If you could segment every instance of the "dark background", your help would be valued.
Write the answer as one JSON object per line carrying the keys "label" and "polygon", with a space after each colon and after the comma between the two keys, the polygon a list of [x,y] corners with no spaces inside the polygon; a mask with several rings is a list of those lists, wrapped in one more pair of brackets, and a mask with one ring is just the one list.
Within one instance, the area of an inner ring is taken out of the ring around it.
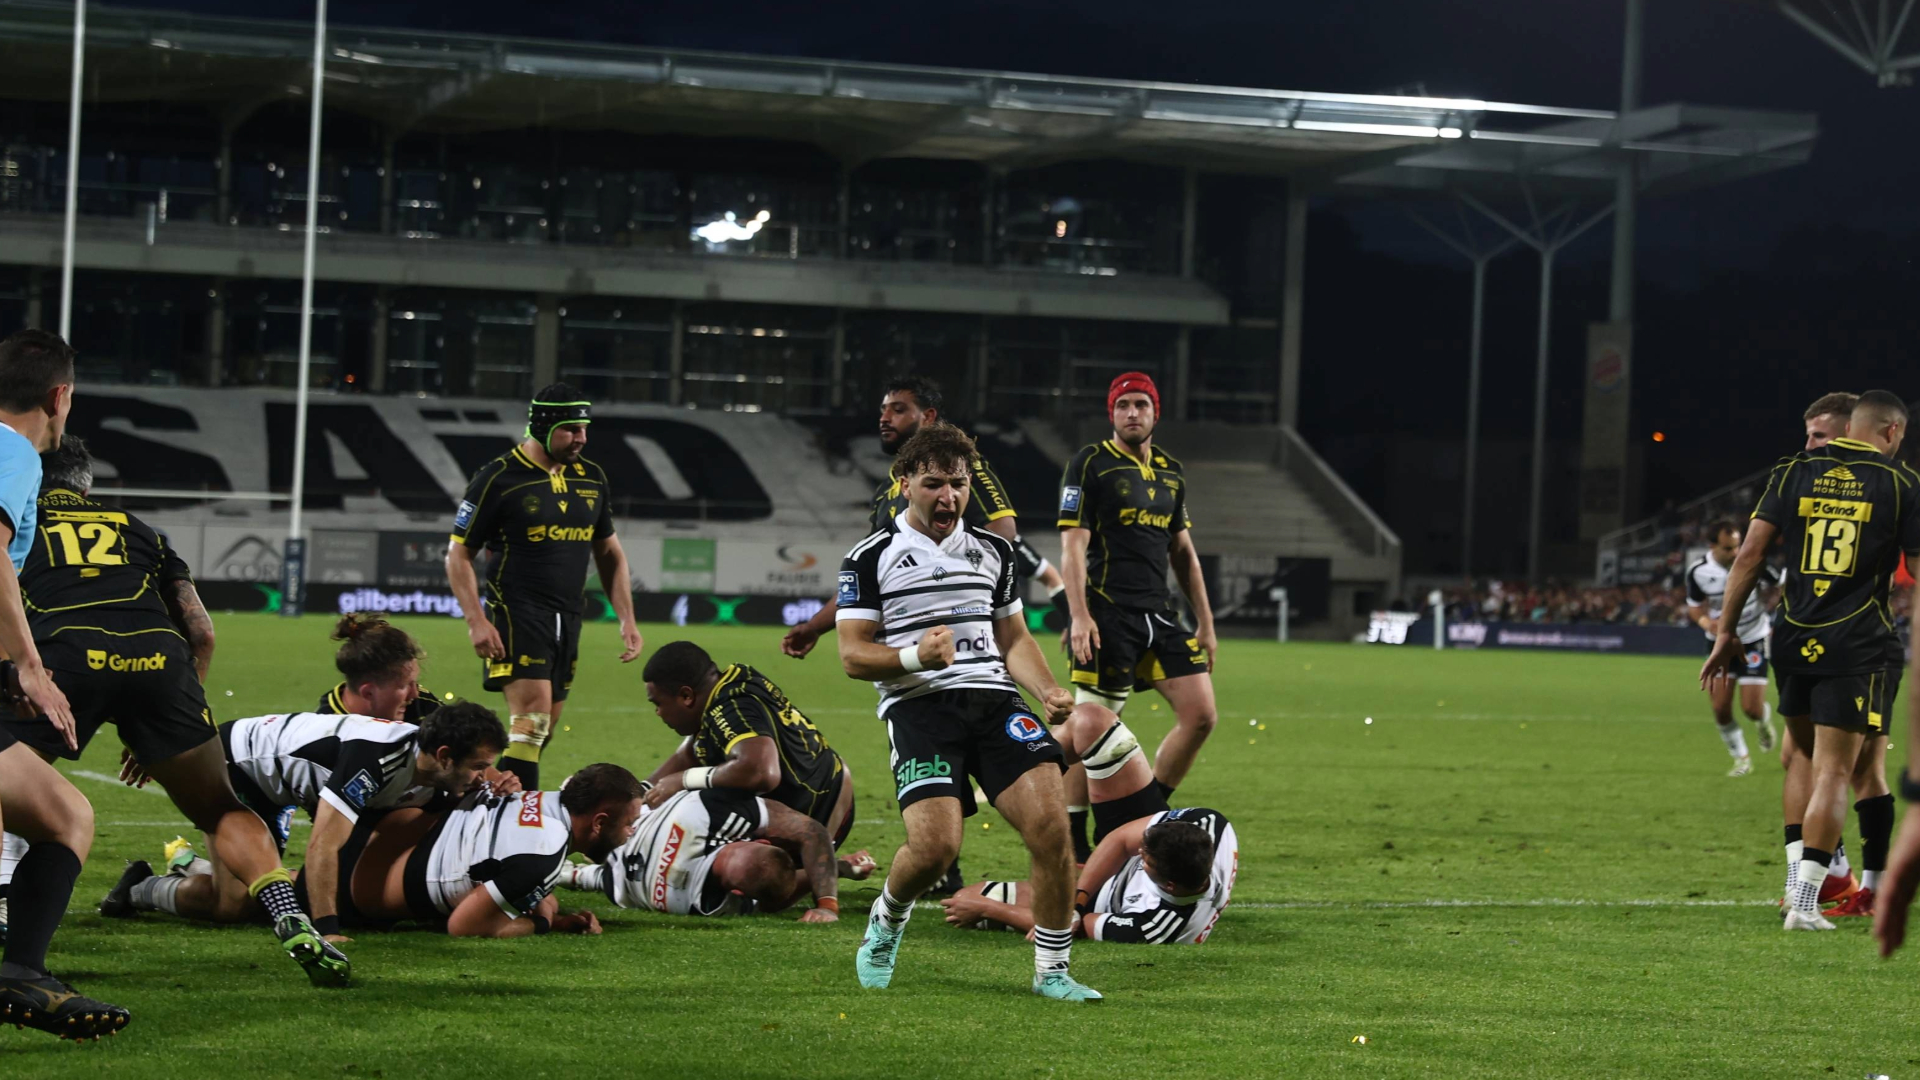
{"label": "dark background", "polygon": [[[1823,391],[1881,386],[1915,397],[1920,314],[1913,256],[1920,234],[1920,89],[1885,89],[1765,5],[1728,0],[1659,0],[1646,6],[1643,105],[1672,101],[1817,112],[1823,131],[1811,164],[1641,207],[1633,433],[1645,455],[1641,508],[1720,486],[1797,446],[1800,408]],[[672,0],[640,5],[599,0],[533,6],[513,0],[417,3],[334,0],[332,22],[905,63],[1327,91],[1428,93],[1579,107],[1618,107],[1623,7],[1619,2],[1372,0],[1364,4],[1101,1],[883,4],[868,0],[811,5],[744,0],[722,5]],[[1378,506],[1415,448],[1457,444],[1463,432],[1468,280],[1464,266],[1391,207],[1317,202],[1310,226],[1301,427]],[[1538,260],[1523,251],[1497,261],[1490,276],[1484,433],[1517,452],[1530,433]],[[1559,458],[1577,445],[1586,322],[1605,318],[1610,225],[1603,224],[1563,255],[1556,290],[1550,431]],[[274,0],[176,0],[143,6],[232,15],[309,18],[312,5]]]}

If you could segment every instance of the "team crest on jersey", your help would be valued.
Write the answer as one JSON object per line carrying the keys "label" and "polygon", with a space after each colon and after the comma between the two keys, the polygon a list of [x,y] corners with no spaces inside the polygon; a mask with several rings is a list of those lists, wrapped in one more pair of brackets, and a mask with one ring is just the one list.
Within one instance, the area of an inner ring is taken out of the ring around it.
{"label": "team crest on jersey", "polygon": [[979,570],[984,560],[984,552],[977,548],[969,547],[965,553],[965,558],[974,570]]}
{"label": "team crest on jersey", "polygon": [[1131,496],[1131,488],[1130,481],[1123,477],[1116,481],[1115,489],[1117,494],[1123,499]]}
{"label": "team crest on jersey", "polygon": [[1046,733],[1044,728],[1033,715],[1022,713],[1013,713],[1006,722],[1006,729],[1010,738],[1021,743],[1035,743],[1044,737]]}
{"label": "team crest on jersey", "polygon": [[527,793],[523,798],[517,821],[521,826],[538,828],[543,825],[542,801],[544,793],[540,792]]}
{"label": "team crest on jersey", "polygon": [[1081,506],[1083,498],[1083,491],[1081,487],[1069,485],[1062,489],[1059,510],[1065,513],[1077,512]]}
{"label": "team crest on jersey", "polygon": [[837,603],[841,606],[846,606],[859,601],[858,574],[854,571],[840,571],[838,577]]}
{"label": "team crest on jersey", "polygon": [[585,471],[584,464],[580,463],[575,463],[573,466],[576,475],[585,476]]}
{"label": "team crest on jersey", "polygon": [[454,520],[454,527],[464,529],[470,524],[476,509],[475,504],[470,501],[462,501],[458,506]]}
{"label": "team crest on jersey", "polygon": [[529,494],[523,498],[521,503],[523,511],[529,514],[534,514],[539,512],[541,505],[540,501],[537,495]]}
{"label": "team crest on jersey", "polygon": [[1827,579],[1816,579],[1813,584],[1813,591],[1817,597],[1824,597],[1830,589],[1831,585],[1831,581]]}

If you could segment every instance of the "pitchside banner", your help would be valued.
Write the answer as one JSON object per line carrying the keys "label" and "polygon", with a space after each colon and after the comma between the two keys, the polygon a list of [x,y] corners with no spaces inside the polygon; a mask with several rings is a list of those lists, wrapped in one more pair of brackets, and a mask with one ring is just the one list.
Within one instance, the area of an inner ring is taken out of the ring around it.
{"label": "pitchside banner", "polygon": [[1584,405],[1580,530],[1581,539],[1591,541],[1622,526],[1625,518],[1628,444],[1630,425],[1632,323],[1594,323],[1589,326],[1586,378],[1583,389]]}
{"label": "pitchside banner", "polygon": [[[1599,624],[1560,624],[1521,622],[1447,622],[1445,631],[1447,648],[1482,649],[1521,649],[1575,652],[1619,653],[1705,657],[1708,643],[1698,628],[1688,627]],[[1394,618],[1398,613],[1376,612],[1368,639],[1378,643],[1431,647],[1433,643],[1433,620],[1423,617],[1409,624]]]}

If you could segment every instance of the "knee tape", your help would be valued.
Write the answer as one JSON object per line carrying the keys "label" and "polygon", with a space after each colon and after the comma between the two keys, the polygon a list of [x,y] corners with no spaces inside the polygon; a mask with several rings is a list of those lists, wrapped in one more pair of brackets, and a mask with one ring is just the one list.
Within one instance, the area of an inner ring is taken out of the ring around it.
{"label": "knee tape", "polygon": [[1144,756],[1137,739],[1123,722],[1115,722],[1082,757],[1089,779],[1106,779],[1118,773],[1130,759],[1136,756]]}
{"label": "knee tape", "polygon": [[528,744],[536,748],[542,747],[550,740],[552,732],[552,721],[550,713],[525,713],[511,715],[509,742],[515,744]]}
{"label": "knee tape", "polygon": [[1123,711],[1131,691],[1108,692],[1091,687],[1075,685],[1075,704],[1091,703],[1102,706],[1118,715]]}

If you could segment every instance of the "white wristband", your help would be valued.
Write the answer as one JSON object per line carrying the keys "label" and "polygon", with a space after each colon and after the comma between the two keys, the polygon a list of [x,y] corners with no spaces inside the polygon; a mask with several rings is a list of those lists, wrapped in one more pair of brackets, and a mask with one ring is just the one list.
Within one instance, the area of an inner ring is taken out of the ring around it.
{"label": "white wristband", "polygon": [[698,767],[685,770],[682,775],[682,785],[684,789],[693,790],[702,790],[710,788],[712,774],[716,771],[716,767]]}
{"label": "white wristband", "polygon": [[901,648],[898,652],[900,662],[904,670],[909,673],[914,673],[922,671],[924,667],[918,655],[918,644],[912,644]]}

